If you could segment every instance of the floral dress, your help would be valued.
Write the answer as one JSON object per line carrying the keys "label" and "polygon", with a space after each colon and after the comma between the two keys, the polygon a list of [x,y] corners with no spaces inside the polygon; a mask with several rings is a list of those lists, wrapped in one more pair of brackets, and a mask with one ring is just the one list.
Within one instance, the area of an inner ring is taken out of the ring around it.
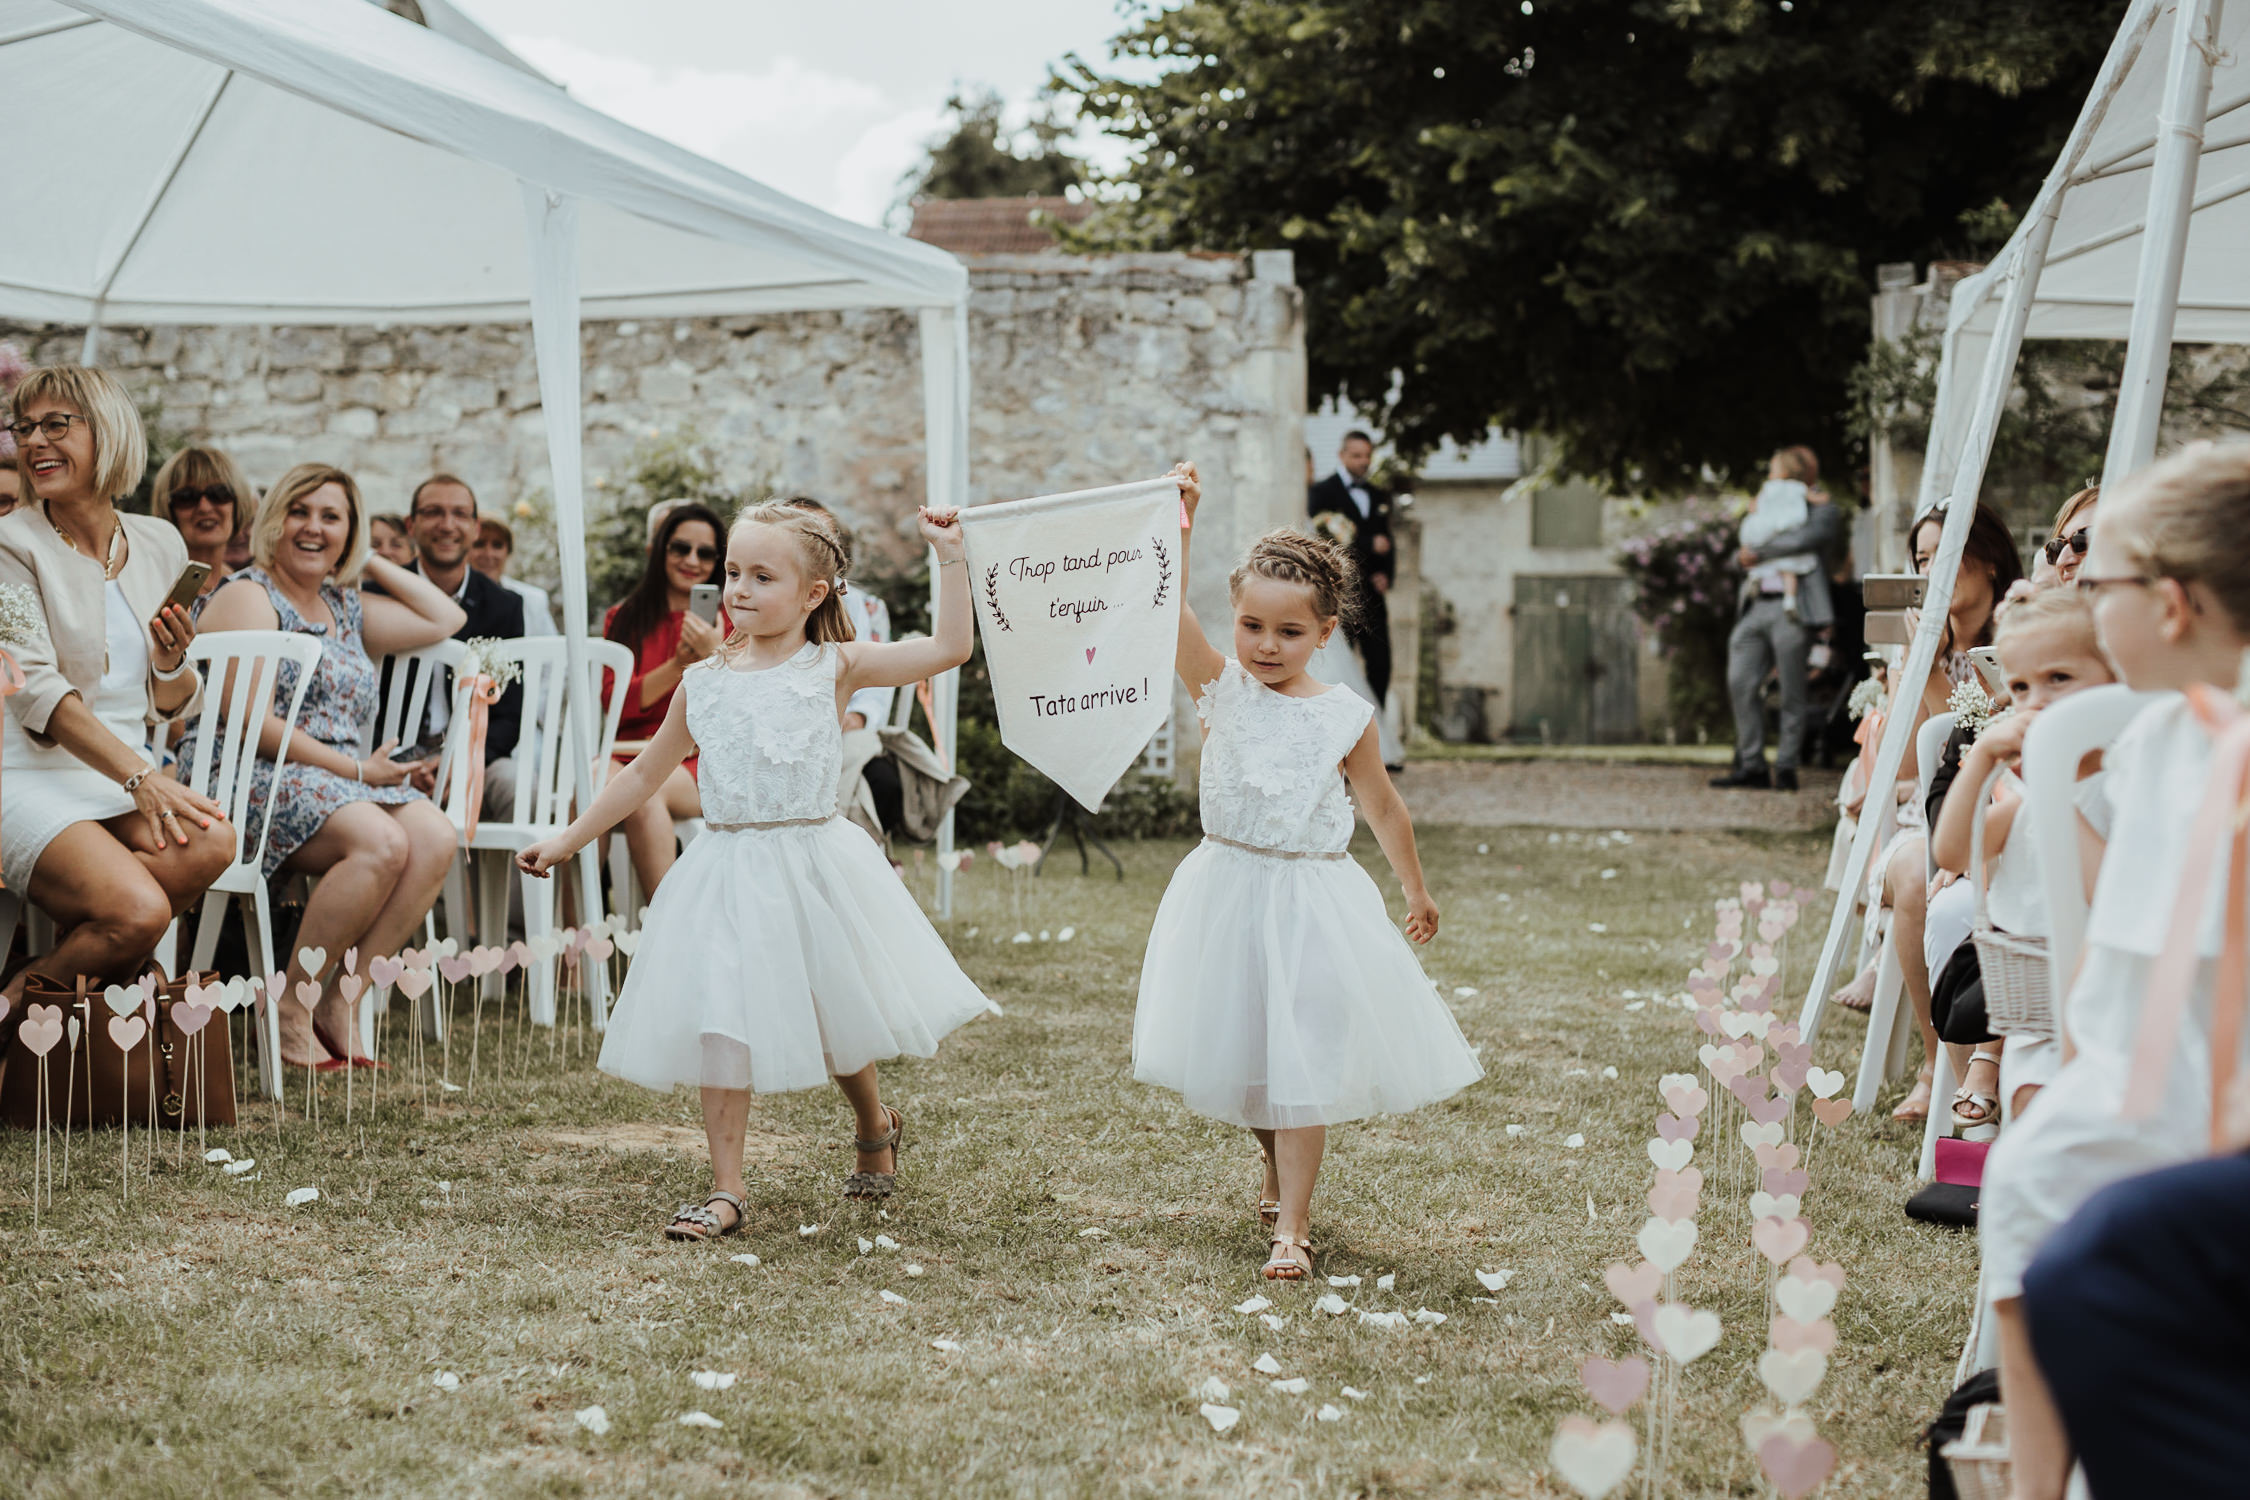
{"label": "floral dress", "polygon": [[[324,582],[321,594],[337,626],[309,623],[262,568],[252,565],[229,578],[255,581],[264,588],[278,618],[278,630],[322,637],[321,653],[294,730],[355,759],[378,706],[378,673],[362,642],[362,599],[359,590]],[[410,785],[372,786],[293,759],[282,770],[282,791],[267,833],[262,871],[267,880],[341,808],[356,801],[398,806],[424,797]],[[252,837],[272,795],[275,764],[261,756],[255,767],[243,837]],[[277,673],[273,712],[281,714],[295,690],[298,670],[294,663],[282,662]],[[192,766],[201,718],[193,722],[179,750],[179,765]],[[215,591],[196,600],[193,612],[198,619]]]}

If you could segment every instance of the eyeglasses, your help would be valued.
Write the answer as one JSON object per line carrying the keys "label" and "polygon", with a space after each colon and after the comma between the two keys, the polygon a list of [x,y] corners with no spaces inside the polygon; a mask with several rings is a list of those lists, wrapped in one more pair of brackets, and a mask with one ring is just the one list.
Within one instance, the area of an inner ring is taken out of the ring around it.
{"label": "eyeglasses", "polygon": [[230,486],[221,484],[201,488],[189,487],[178,488],[172,491],[169,497],[169,504],[175,510],[192,508],[207,503],[216,506],[228,506],[235,503],[236,497]]}
{"label": "eyeglasses", "polygon": [[2159,580],[2152,577],[2137,575],[2122,575],[2110,577],[2097,577],[2081,572],[2075,580],[2075,587],[2084,594],[2097,599],[2104,588],[2128,586],[2153,587]]}
{"label": "eyeglasses", "polygon": [[716,561],[721,555],[716,547],[696,545],[676,539],[667,544],[667,555],[671,558],[681,560],[692,560],[707,563]]}
{"label": "eyeglasses", "polygon": [[85,423],[88,419],[80,414],[55,412],[38,419],[20,419],[7,424],[6,429],[18,443],[27,441],[35,430],[51,441],[60,441],[67,435],[71,422]]}
{"label": "eyeglasses", "polygon": [[2056,564],[2065,549],[2077,556],[2084,557],[2090,544],[2090,527],[2083,527],[2070,535],[2051,538],[2043,546],[2042,550],[2047,563]]}

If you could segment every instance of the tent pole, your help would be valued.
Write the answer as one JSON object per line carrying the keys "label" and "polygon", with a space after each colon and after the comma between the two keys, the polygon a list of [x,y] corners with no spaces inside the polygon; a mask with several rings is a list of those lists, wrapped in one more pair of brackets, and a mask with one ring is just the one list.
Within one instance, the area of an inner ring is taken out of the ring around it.
{"label": "tent pole", "polygon": [[95,364],[99,338],[102,331],[102,307],[97,304],[85,329],[78,363],[83,367],[92,368]]}
{"label": "tent pole", "polygon": [[[919,311],[925,415],[927,505],[934,510],[959,509],[967,497],[968,385],[967,302],[965,297],[952,306],[923,308]],[[957,716],[960,675],[958,669],[942,674],[932,686],[932,727],[939,744],[934,747],[948,775],[957,770]],[[937,907],[940,918],[951,918],[953,910],[953,873],[946,858],[954,849],[954,814],[949,808],[938,829]],[[940,572],[933,552],[931,562],[931,606],[934,623],[940,589]]]}
{"label": "tent pole", "polygon": [[2182,0],[2175,16],[2147,204],[2126,358],[2103,474],[2104,486],[2112,485],[2152,462],[2157,446],[2193,202],[2200,161],[2223,0]]}
{"label": "tent pole", "polygon": [[[576,200],[527,181],[521,183],[531,272],[531,304],[536,362],[548,448],[562,586],[563,630],[566,657],[561,752],[569,762],[579,810],[590,806],[594,796],[594,725],[600,718],[600,696],[587,667],[588,614],[583,489],[578,217]],[[581,921],[600,920],[599,858],[591,848],[580,857]],[[606,968],[594,964],[588,971],[598,1029],[606,1020]],[[552,992],[533,1020],[550,1026],[554,1021]]]}
{"label": "tent pole", "polygon": [[[1870,798],[1885,795],[1896,782],[1909,744],[1921,721],[1920,702],[1936,656],[1999,417],[2004,406],[2043,264],[2063,199],[2059,192],[2045,195],[2042,210],[2017,255],[2001,313],[1983,368],[1975,411],[1952,482],[1940,542],[1929,569],[1925,600],[1884,728],[1870,782]],[[1800,1013],[1799,1030],[1808,1045],[1815,1039],[1852,923],[1857,894],[1863,886],[1882,819],[1863,815],[1856,830],[1824,944]],[[1869,1031],[1866,1047],[1881,1048],[1889,1041]],[[1854,1097],[1864,1110],[1874,1099]],[[1862,1094],[1871,1072],[1862,1068]]]}

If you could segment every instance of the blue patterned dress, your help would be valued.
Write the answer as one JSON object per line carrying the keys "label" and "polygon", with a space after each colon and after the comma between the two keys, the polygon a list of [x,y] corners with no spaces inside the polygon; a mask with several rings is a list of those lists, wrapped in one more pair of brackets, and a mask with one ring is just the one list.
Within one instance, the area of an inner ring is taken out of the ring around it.
{"label": "blue patterned dress", "polygon": [[[378,674],[362,643],[361,591],[324,582],[321,595],[337,625],[335,632],[306,620],[262,568],[252,565],[227,580],[252,580],[263,586],[278,617],[277,629],[323,637],[321,653],[296,726],[295,736],[309,736],[357,760],[365,726],[373,722],[378,706]],[[424,797],[409,785],[374,787],[292,759],[283,772],[283,793],[273,815],[262,867],[267,880],[340,809],[355,801],[397,806]],[[253,836],[272,789],[275,763],[261,756],[254,769],[245,837]],[[285,661],[279,667],[272,711],[279,715],[295,689],[298,668]],[[178,752],[181,767],[192,765],[200,719],[193,723]],[[197,599],[193,612],[198,619],[215,590]]]}

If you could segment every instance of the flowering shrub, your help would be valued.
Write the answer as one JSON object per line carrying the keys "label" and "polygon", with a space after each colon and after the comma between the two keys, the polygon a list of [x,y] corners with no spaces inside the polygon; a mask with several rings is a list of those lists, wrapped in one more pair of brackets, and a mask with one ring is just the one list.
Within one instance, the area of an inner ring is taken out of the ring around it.
{"label": "flowering shrub", "polygon": [[1634,584],[1636,613],[1655,634],[1669,665],[1669,703],[1675,728],[1685,739],[1702,729],[1721,737],[1730,733],[1731,719],[1725,681],[1727,640],[1735,619],[1736,590],[1743,573],[1736,560],[1739,513],[1712,502],[1692,502],[1672,522],[1628,541],[1619,549],[1618,563]]}

